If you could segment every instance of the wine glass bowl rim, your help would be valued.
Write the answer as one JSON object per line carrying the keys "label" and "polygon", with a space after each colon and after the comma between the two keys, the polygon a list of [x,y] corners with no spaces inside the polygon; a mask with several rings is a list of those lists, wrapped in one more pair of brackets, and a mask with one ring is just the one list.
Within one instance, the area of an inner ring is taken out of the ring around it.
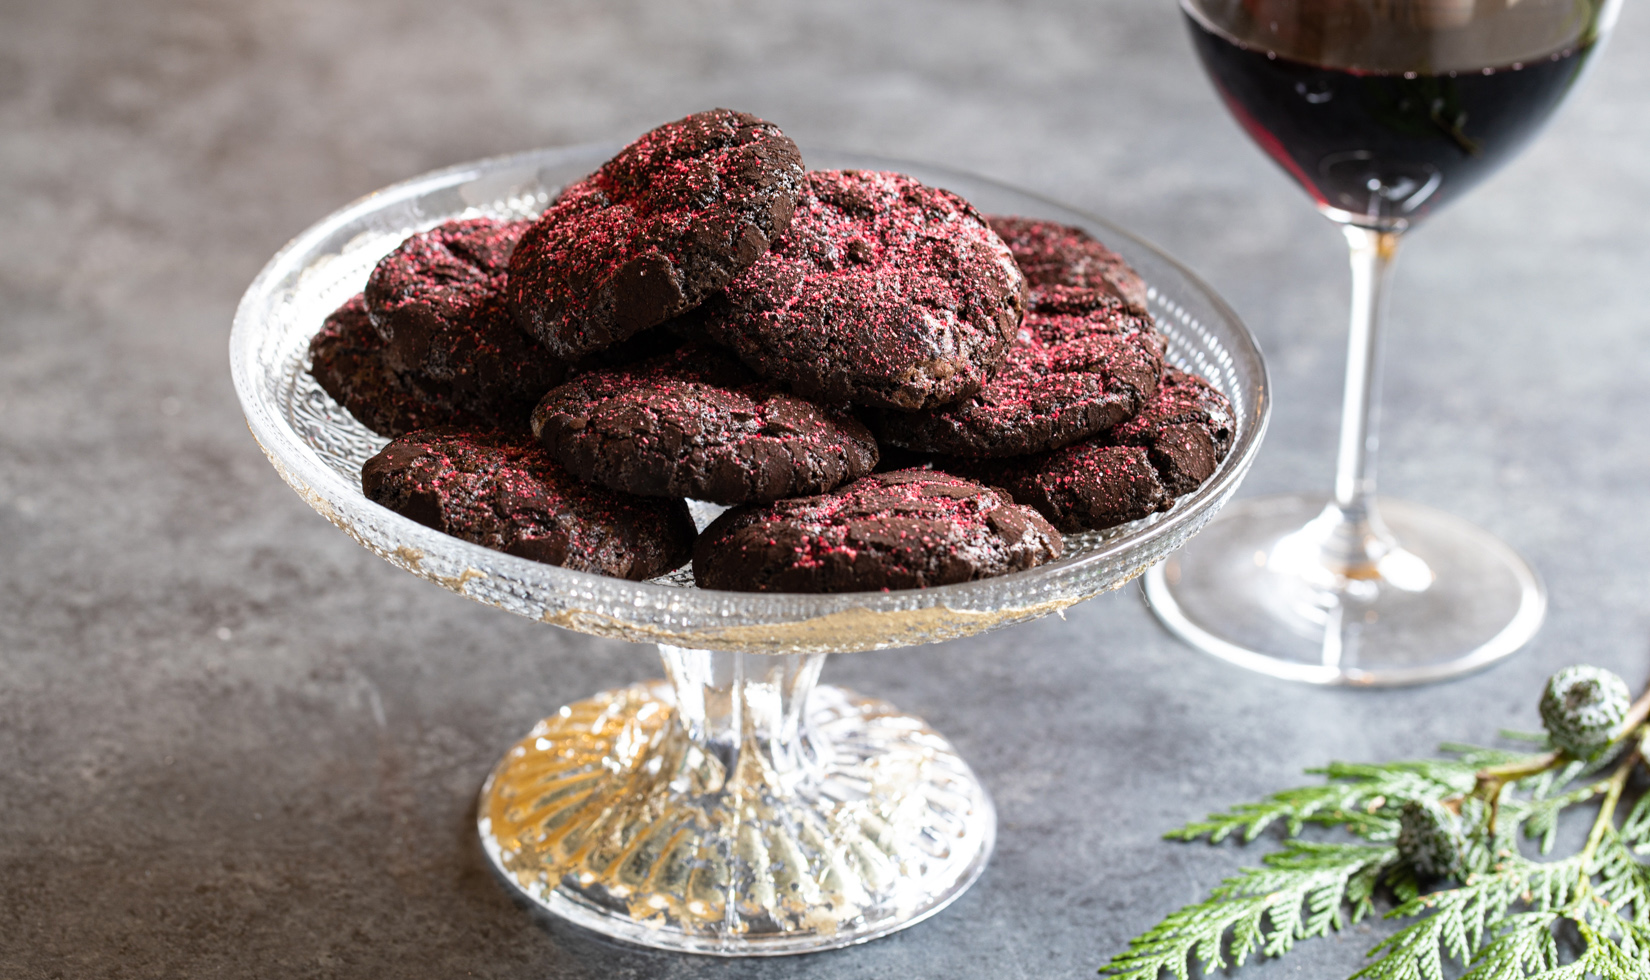
{"label": "wine glass bowl rim", "polygon": [[[1420,74],[1453,77],[1462,73],[1521,69],[1525,64],[1564,58],[1594,46],[1610,35],[1619,16],[1622,0],[1521,0],[1516,4],[1508,3],[1498,14],[1518,8],[1522,17],[1537,11],[1573,11],[1573,29],[1554,34],[1543,41],[1507,50],[1505,55],[1472,59],[1469,63],[1445,65],[1429,70],[1417,64],[1383,67],[1369,63],[1330,61],[1329,65],[1361,75],[1403,75],[1410,78]],[[1242,36],[1205,9],[1221,0],[1178,0],[1181,11],[1198,26],[1239,48],[1264,53],[1270,58],[1316,66],[1320,61],[1285,49],[1287,45],[1262,44]],[[1467,25],[1477,19],[1477,7],[1464,8],[1472,15],[1468,20],[1418,25],[1401,21],[1398,14],[1408,11],[1448,8],[1443,0],[1413,8],[1400,5],[1388,16],[1397,34],[1406,32],[1418,38],[1460,36]],[[1350,29],[1340,34],[1345,39],[1374,35],[1365,24],[1359,29]],[[1294,0],[1296,10],[1310,10],[1316,0]],[[1339,13],[1357,8],[1338,4],[1334,10]],[[1282,16],[1283,7],[1270,10],[1271,16]],[[1273,30],[1279,21],[1271,20]]]}

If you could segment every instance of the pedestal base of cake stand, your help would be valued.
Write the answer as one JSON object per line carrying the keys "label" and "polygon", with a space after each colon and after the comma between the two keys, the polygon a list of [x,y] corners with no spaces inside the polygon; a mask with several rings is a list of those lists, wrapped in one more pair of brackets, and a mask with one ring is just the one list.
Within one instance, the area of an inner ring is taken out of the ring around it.
{"label": "pedestal base of cake stand", "polygon": [[478,825],[484,849],[507,883],[551,913],[607,936],[655,948],[725,956],[760,956],[802,953],[861,943],[914,924],[943,908],[968,888],[984,868],[994,842],[995,816],[990,797],[944,738],[891,705],[816,683],[825,655],[772,656],[660,647],[670,680],[639,684],[568,705],[539,723],[500,760],[481,792]]}

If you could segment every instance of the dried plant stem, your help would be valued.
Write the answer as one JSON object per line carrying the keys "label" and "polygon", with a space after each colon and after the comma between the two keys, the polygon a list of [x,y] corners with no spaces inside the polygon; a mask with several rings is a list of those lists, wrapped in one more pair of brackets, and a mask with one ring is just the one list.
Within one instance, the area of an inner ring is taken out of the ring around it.
{"label": "dried plant stem", "polygon": [[[1553,751],[1496,766],[1486,767],[1478,771],[1473,794],[1489,804],[1488,829],[1493,834],[1495,830],[1501,794],[1505,786],[1556,768],[1575,760],[1569,754],[1560,750]],[[1612,743],[1625,739],[1650,717],[1650,687],[1629,707],[1623,720],[1612,739]]]}

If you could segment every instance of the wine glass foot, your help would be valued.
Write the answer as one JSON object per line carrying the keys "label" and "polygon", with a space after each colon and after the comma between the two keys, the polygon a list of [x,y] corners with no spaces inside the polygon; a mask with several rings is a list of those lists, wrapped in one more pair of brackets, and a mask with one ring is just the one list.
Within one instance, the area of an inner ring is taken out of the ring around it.
{"label": "wine glass foot", "polygon": [[543,720],[500,761],[482,790],[478,822],[482,843],[494,866],[515,890],[559,917],[614,938],[654,948],[726,956],[767,956],[812,952],[860,943],[918,923],[958,898],[982,872],[994,844],[995,816],[989,796],[951,746],[922,722],[885,703],[823,685],[806,696],[805,723],[773,744],[746,722],[747,738],[765,739],[760,750],[707,743],[681,722],[671,686],[661,681],[598,694]]}
{"label": "wine glass foot", "polygon": [[1475,671],[1518,650],[1534,635],[1544,616],[1547,596],[1538,575],[1516,552],[1486,531],[1440,510],[1381,497],[1376,508],[1376,561],[1333,568],[1315,560],[1320,548],[1347,547],[1335,508],[1322,496],[1284,495],[1234,502],[1183,548],[1145,574],[1144,587],[1151,608],[1170,631],[1200,650],[1267,675],[1319,684],[1400,685],[1435,681]]}

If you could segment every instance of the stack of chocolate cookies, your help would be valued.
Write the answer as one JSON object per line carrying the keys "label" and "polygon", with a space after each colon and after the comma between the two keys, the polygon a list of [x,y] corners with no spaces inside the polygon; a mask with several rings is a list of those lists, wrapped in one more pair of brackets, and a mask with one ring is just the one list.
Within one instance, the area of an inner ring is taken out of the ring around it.
{"label": "stack of chocolate cookies", "polygon": [[[362,468],[365,494],[416,521],[491,548],[574,569],[642,581],[692,562],[699,586],[742,591],[835,592],[929,587],[1023,570],[1059,558],[1064,533],[1105,528],[1165,510],[1212,475],[1234,435],[1229,403],[1205,381],[1166,365],[1140,278],[1114,253],[1078,229],[1024,217],[984,217],[960,197],[893,172],[807,171],[794,143],[769,122],[721,108],[655,128],[559,195],[536,221],[458,220],[412,236],[376,266],[365,291],[331,315],[311,343],[313,377],[359,421],[394,441]],[[688,514],[689,497],[730,507],[700,534]]]}

